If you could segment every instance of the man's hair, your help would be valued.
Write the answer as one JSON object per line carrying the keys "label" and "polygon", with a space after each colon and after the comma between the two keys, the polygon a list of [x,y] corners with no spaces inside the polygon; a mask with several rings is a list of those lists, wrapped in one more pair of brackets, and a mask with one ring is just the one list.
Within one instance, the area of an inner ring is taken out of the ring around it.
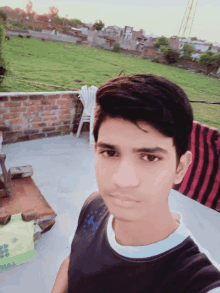
{"label": "man's hair", "polygon": [[152,74],[135,74],[133,75],[126,75],[111,79],[101,85],[96,94],[96,105],[94,115],[93,133],[95,142],[97,142],[99,129],[102,123],[108,118],[122,118],[127,121],[134,123],[137,127],[141,129],[137,124],[138,121],[145,121],[153,126],[167,137],[173,137],[174,144],[176,148],[177,166],[178,166],[180,158],[186,151],[190,149],[190,139],[193,123],[193,112],[189,101],[184,91],[178,86],[165,78]]}

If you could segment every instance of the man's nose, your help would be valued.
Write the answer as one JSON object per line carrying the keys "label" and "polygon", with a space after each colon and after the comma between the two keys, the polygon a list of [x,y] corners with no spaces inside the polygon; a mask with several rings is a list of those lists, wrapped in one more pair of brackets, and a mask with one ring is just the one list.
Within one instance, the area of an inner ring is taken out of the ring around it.
{"label": "man's nose", "polygon": [[127,161],[122,161],[113,175],[112,179],[113,183],[121,187],[133,187],[138,185],[139,183],[139,179],[137,173],[137,172],[131,162]]}

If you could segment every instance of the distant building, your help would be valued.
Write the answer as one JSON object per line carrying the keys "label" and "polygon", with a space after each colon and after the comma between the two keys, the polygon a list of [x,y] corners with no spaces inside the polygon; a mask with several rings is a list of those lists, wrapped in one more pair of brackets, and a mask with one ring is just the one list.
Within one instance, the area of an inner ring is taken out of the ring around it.
{"label": "distant building", "polygon": [[124,33],[123,34],[123,38],[126,39],[132,39],[132,35],[133,27],[125,26]]}
{"label": "distant building", "polygon": [[[182,52],[181,53],[180,58],[183,54],[183,48],[185,44],[189,44],[193,46],[196,51],[196,52],[191,54],[192,58],[197,59],[199,58],[201,54],[208,50],[211,43],[211,42],[204,41],[198,40],[192,41],[189,37],[188,39],[176,36],[174,36],[170,38],[170,46],[174,49],[175,49]],[[213,50],[217,50],[218,49],[214,46]]]}

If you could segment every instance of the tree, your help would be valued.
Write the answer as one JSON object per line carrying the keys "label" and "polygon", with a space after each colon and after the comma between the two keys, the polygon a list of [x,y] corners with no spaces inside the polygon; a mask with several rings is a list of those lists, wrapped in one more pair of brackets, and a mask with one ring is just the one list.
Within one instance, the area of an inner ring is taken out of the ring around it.
{"label": "tree", "polygon": [[57,14],[55,17],[55,23],[58,25],[63,25],[64,23],[64,19],[59,17]]}
{"label": "tree", "polygon": [[166,50],[168,46],[162,45],[161,44],[160,49],[161,53],[163,54],[165,50]]}
{"label": "tree", "polygon": [[209,50],[206,51],[200,55],[199,60],[199,64],[205,65],[207,69],[206,74],[207,75],[213,71],[218,69],[220,66],[220,53],[215,53]]}
{"label": "tree", "polygon": [[53,7],[49,7],[49,12],[50,10],[49,14],[48,14],[51,20],[51,21],[55,23],[55,18],[58,14],[59,10],[57,8]]}
{"label": "tree", "polygon": [[0,18],[3,24],[5,25],[7,21],[7,15],[3,8],[0,8]]}
{"label": "tree", "polygon": [[212,56],[211,61],[213,66],[217,68],[219,68],[220,66],[220,52],[217,52],[219,53],[216,53]]}
{"label": "tree", "polygon": [[185,44],[183,48],[184,55],[183,53],[182,59],[188,60],[192,60],[192,58],[191,54],[197,51],[195,49],[192,45],[188,44]]}
{"label": "tree", "polygon": [[163,54],[164,59],[170,64],[176,63],[179,59],[180,55],[180,52],[172,48],[167,46],[163,51],[162,56]]}
{"label": "tree", "polygon": [[19,16],[23,18],[27,17],[26,16],[26,12],[23,10],[19,8],[15,8],[13,11],[15,15]]}
{"label": "tree", "polygon": [[31,17],[33,21],[36,21],[37,20],[39,15],[35,12],[33,10],[32,15]]}
{"label": "tree", "polygon": [[50,18],[48,14],[43,14],[45,15],[38,15],[38,16],[37,20],[40,21],[45,22],[49,22],[49,20]]}
{"label": "tree", "polygon": [[102,30],[103,27],[104,29],[105,24],[100,20],[98,21],[96,21],[93,25],[92,30],[98,30],[98,31]]}
{"label": "tree", "polygon": [[27,15],[31,15],[32,14],[32,10],[33,4],[31,0],[26,6],[26,11]]}
{"label": "tree", "polygon": [[169,46],[170,44],[170,43],[169,39],[164,36],[162,36],[158,38],[154,46],[157,50],[158,48],[159,50],[160,46]]}
{"label": "tree", "polygon": [[113,52],[115,52],[120,53],[121,51],[121,49],[120,44],[116,43],[115,43],[113,48]]}
{"label": "tree", "polygon": [[67,19],[67,24],[73,27],[77,27],[79,25],[83,25],[83,23],[78,19],[69,19],[71,20]]}
{"label": "tree", "polygon": [[4,75],[6,74],[7,68],[6,70],[5,53],[4,48],[6,32],[5,31],[5,27],[2,22],[1,20],[0,27],[0,85],[3,81]]}
{"label": "tree", "polygon": [[212,43],[211,43],[208,49],[209,50],[211,50],[213,45]]}

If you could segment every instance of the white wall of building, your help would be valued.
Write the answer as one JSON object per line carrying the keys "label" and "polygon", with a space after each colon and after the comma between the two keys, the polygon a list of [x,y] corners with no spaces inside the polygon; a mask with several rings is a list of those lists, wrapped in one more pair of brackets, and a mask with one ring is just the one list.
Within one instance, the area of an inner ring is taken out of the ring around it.
{"label": "white wall of building", "polygon": [[132,27],[126,27],[124,31],[124,39],[126,39],[131,40],[132,38]]}

